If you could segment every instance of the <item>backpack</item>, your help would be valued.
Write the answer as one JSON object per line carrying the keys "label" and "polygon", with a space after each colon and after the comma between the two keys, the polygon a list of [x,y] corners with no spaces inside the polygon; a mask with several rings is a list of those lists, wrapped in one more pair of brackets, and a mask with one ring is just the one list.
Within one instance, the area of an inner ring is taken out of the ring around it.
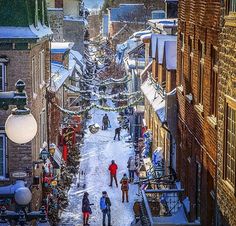
{"label": "backpack", "polygon": [[122,184],[121,187],[122,190],[128,190],[129,186],[128,183],[128,181],[129,183],[128,178],[123,178],[121,184]]}
{"label": "backpack", "polygon": [[101,197],[100,202],[100,209],[102,210],[106,210],[107,208],[106,202],[106,198],[105,197]]}

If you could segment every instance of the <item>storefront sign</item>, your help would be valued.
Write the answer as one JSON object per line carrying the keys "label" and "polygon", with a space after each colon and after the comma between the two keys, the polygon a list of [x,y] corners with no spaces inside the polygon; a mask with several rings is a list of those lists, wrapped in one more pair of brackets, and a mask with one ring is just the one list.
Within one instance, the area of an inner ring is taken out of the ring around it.
{"label": "storefront sign", "polygon": [[13,172],[12,175],[13,178],[24,178],[28,177],[28,173],[27,173],[23,171],[15,171],[17,172]]}

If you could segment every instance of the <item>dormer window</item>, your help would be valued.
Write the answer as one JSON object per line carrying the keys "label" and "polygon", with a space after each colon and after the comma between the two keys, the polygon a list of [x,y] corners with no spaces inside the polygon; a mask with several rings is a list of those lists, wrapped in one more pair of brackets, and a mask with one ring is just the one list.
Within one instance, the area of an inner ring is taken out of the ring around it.
{"label": "dormer window", "polygon": [[38,27],[38,0],[35,0],[35,27]]}

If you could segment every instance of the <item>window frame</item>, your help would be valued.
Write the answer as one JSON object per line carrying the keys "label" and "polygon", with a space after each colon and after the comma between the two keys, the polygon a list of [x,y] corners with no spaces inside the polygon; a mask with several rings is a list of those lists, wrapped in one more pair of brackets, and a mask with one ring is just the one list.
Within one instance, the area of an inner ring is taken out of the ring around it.
{"label": "window frame", "polygon": [[7,178],[7,138],[6,133],[2,132],[0,132],[0,137],[4,138],[3,139],[3,175],[0,175],[0,180],[3,180]]}
{"label": "window frame", "polygon": [[46,64],[45,63],[45,52],[44,50],[40,51],[39,58],[40,71],[39,69],[40,77],[40,84],[43,85],[44,85],[45,81],[45,70],[46,72],[45,68]]}
{"label": "window frame", "polygon": [[179,71],[180,69],[179,74],[180,74],[179,77],[179,85],[183,85],[184,79],[184,49],[185,41],[185,37],[184,33],[180,33],[180,42],[181,46],[180,53],[180,67]]}
{"label": "window frame", "polygon": [[36,57],[33,57],[31,62],[32,68],[32,89],[33,93],[34,93],[36,94],[38,90],[38,85],[37,87],[38,83],[38,79],[36,67]]}
{"label": "window frame", "polygon": [[[234,13],[236,13],[236,1],[234,0],[225,0],[225,11],[226,15],[236,14]],[[234,9],[231,9],[231,7],[234,3]],[[235,2],[232,2],[233,1]]]}
{"label": "window frame", "polygon": [[194,53],[193,55],[194,47],[194,40],[193,36],[189,36],[188,41],[188,63],[189,61],[188,65],[189,65],[188,71],[189,87],[189,93],[193,92],[192,91],[192,87],[193,71],[193,57]]}
{"label": "window frame", "polygon": [[204,72],[205,74],[204,66],[205,50],[205,43],[203,41],[199,40],[198,43],[198,55],[199,53],[198,60],[198,96],[197,100],[198,104],[203,106],[203,100],[204,80]]}
{"label": "window frame", "polygon": [[40,147],[42,147],[44,140],[46,143],[47,135],[47,130],[46,115],[46,111],[47,110],[43,109],[42,110],[40,113],[39,122],[40,120],[39,124],[40,126],[39,131],[39,135]]}
{"label": "window frame", "polygon": [[210,101],[211,99],[210,108],[210,114],[215,117],[217,117],[217,97],[218,79],[218,60],[219,62],[218,53],[218,48],[212,45],[211,48],[211,91]]}
{"label": "window frame", "polygon": [[0,63],[0,65],[2,68],[1,67],[2,75],[2,83],[0,87],[1,87],[1,88],[0,92],[5,91],[6,91],[6,64],[4,63]]}
{"label": "window frame", "polygon": [[[225,106],[224,113],[225,111],[224,118],[224,137],[223,154],[223,178],[228,187],[233,191],[234,195],[236,195],[236,158],[235,156],[234,174],[234,186],[232,186],[232,185],[227,178],[227,140],[228,142],[227,138],[228,120],[227,121],[228,115],[228,109],[229,107],[234,110],[236,111],[236,100],[231,97],[226,95],[225,98]],[[235,122],[236,120],[236,114],[235,116]],[[235,146],[235,150],[236,152],[236,148]]]}

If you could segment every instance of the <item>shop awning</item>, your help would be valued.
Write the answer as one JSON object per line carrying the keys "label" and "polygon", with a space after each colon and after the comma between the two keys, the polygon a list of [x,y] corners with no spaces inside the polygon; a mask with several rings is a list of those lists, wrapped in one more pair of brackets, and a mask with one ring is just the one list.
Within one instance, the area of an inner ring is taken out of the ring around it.
{"label": "shop awning", "polygon": [[55,168],[60,168],[61,167],[62,159],[62,154],[60,150],[56,147],[55,150],[55,154],[54,152],[53,159],[55,164]]}
{"label": "shop awning", "polygon": [[152,84],[148,78],[143,84],[141,87],[141,89],[144,95],[148,100],[150,104],[151,104],[159,119],[162,123],[165,122],[165,99],[155,88]]}

